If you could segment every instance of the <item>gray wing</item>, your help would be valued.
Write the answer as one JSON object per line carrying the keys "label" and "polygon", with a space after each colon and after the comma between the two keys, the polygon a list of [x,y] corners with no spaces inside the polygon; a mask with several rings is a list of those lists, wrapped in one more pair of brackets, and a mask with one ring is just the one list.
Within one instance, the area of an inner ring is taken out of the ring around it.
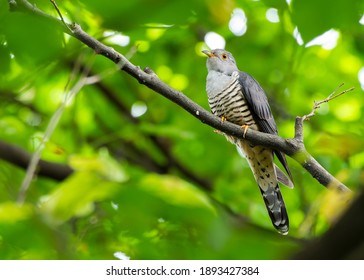
{"label": "gray wing", "polygon": [[[261,131],[267,133],[277,135],[277,127],[270,108],[267,97],[264,91],[260,85],[253,77],[246,73],[239,71],[239,81],[242,87],[243,92],[249,107],[253,115],[255,121],[259,127]],[[287,163],[284,153],[274,150],[274,152],[285,169],[290,178],[293,182],[292,176]]]}
{"label": "gray wing", "polygon": [[266,95],[264,91],[260,85],[253,77],[248,74],[244,72],[239,72],[239,81],[243,89],[244,94],[247,102],[253,114],[254,119],[260,128],[262,132],[273,134],[277,135],[277,127],[270,108]]}

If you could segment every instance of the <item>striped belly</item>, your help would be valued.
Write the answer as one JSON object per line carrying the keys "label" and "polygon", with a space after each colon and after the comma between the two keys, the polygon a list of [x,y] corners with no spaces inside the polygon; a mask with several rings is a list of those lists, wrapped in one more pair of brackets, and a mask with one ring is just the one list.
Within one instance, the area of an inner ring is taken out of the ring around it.
{"label": "striped belly", "polygon": [[238,125],[249,125],[253,129],[257,129],[255,122],[248,106],[245,99],[238,80],[235,77],[221,93],[217,94],[213,97],[208,99],[209,103],[212,113],[220,117],[225,117],[229,121]]}

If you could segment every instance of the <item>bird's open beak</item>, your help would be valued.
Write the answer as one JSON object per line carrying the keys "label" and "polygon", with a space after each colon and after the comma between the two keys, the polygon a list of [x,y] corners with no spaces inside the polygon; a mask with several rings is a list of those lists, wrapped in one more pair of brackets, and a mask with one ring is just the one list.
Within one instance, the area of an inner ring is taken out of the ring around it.
{"label": "bird's open beak", "polygon": [[207,50],[203,50],[202,52],[210,58],[211,57],[215,56],[211,51]]}

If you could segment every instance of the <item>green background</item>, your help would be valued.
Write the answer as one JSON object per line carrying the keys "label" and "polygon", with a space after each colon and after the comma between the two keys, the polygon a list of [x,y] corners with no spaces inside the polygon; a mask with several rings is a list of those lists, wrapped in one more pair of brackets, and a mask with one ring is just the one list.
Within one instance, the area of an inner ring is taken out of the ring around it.
{"label": "green background", "polygon": [[[116,259],[115,252],[122,252],[132,259],[286,259],[305,246],[305,241],[324,234],[347,206],[339,196],[326,190],[292,159],[288,159],[295,181],[294,190],[282,188],[292,227],[288,236],[281,236],[273,229],[248,164],[224,138],[173,103],[142,85],[125,73],[116,71],[112,62],[100,56],[46,21],[24,12],[10,12],[7,1],[0,0],[0,140],[33,153],[41,142],[48,124],[70,88],[81,78],[78,68],[90,67],[92,73],[103,78],[98,83],[84,86],[66,108],[42,154],[42,160],[70,165],[76,171],[62,182],[36,175],[27,193],[25,203],[16,203],[19,189],[25,175],[24,169],[0,160],[0,259]],[[364,11],[362,1],[294,0],[288,5],[284,0],[252,1],[248,0],[170,1],[166,0],[110,1],[58,1],[59,8],[66,20],[80,24],[85,31],[128,57],[133,64],[151,68],[164,82],[181,91],[198,104],[208,109],[205,87],[206,59],[200,51],[205,48],[203,35],[212,30],[225,38],[227,50],[233,53],[240,69],[253,75],[266,90],[281,137],[293,137],[295,117],[310,113],[314,100],[323,100],[343,82],[344,88],[355,87],[354,91],[321,106],[316,115],[304,127],[306,148],[328,171],[354,191],[358,190],[363,177],[364,155],[363,92],[357,76],[364,62],[364,26],[358,23]],[[307,42],[332,28],[340,32],[336,47],[330,50],[318,46],[304,47]],[[234,8],[244,9],[247,19],[247,32],[242,36],[235,36],[227,27]],[[105,31],[119,32],[130,38],[130,43],[123,47],[114,44],[105,36]],[[59,17],[49,0],[31,2],[50,15]],[[267,21],[266,11],[272,7],[278,9],[279,23]],[[147,108],[146,114],[133,118],[131,108]],[[305,44],[299,45],[293,35],[296,25]]]}

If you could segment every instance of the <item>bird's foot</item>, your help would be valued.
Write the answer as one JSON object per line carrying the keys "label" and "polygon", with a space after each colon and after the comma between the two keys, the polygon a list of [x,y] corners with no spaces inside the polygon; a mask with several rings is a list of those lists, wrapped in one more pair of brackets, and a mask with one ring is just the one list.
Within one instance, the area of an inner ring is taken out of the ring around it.
{"label": "bird's foot", "polygon": [[243,138],[245,138],[247,131],[250,126],[245,124],[240,127],[244,129]]}
{"label": "bird's foot", "polygon": [[[223,123],[228,119],[224,116],[222,116],[220,117],[221,123]],[[225,134],[219,130],[216,130],[215,128],[214,132],[218,134],[223,134],[221,135]]]}
{"label": "bird's foot", "polygon": [[[226,117],[224,116],[222,116],[220,117],[221,123],[224,123],[226,121]],[[224,132],[219,131],[221,130],[215,129],[214,132],[218,134],[224,134]]]}

